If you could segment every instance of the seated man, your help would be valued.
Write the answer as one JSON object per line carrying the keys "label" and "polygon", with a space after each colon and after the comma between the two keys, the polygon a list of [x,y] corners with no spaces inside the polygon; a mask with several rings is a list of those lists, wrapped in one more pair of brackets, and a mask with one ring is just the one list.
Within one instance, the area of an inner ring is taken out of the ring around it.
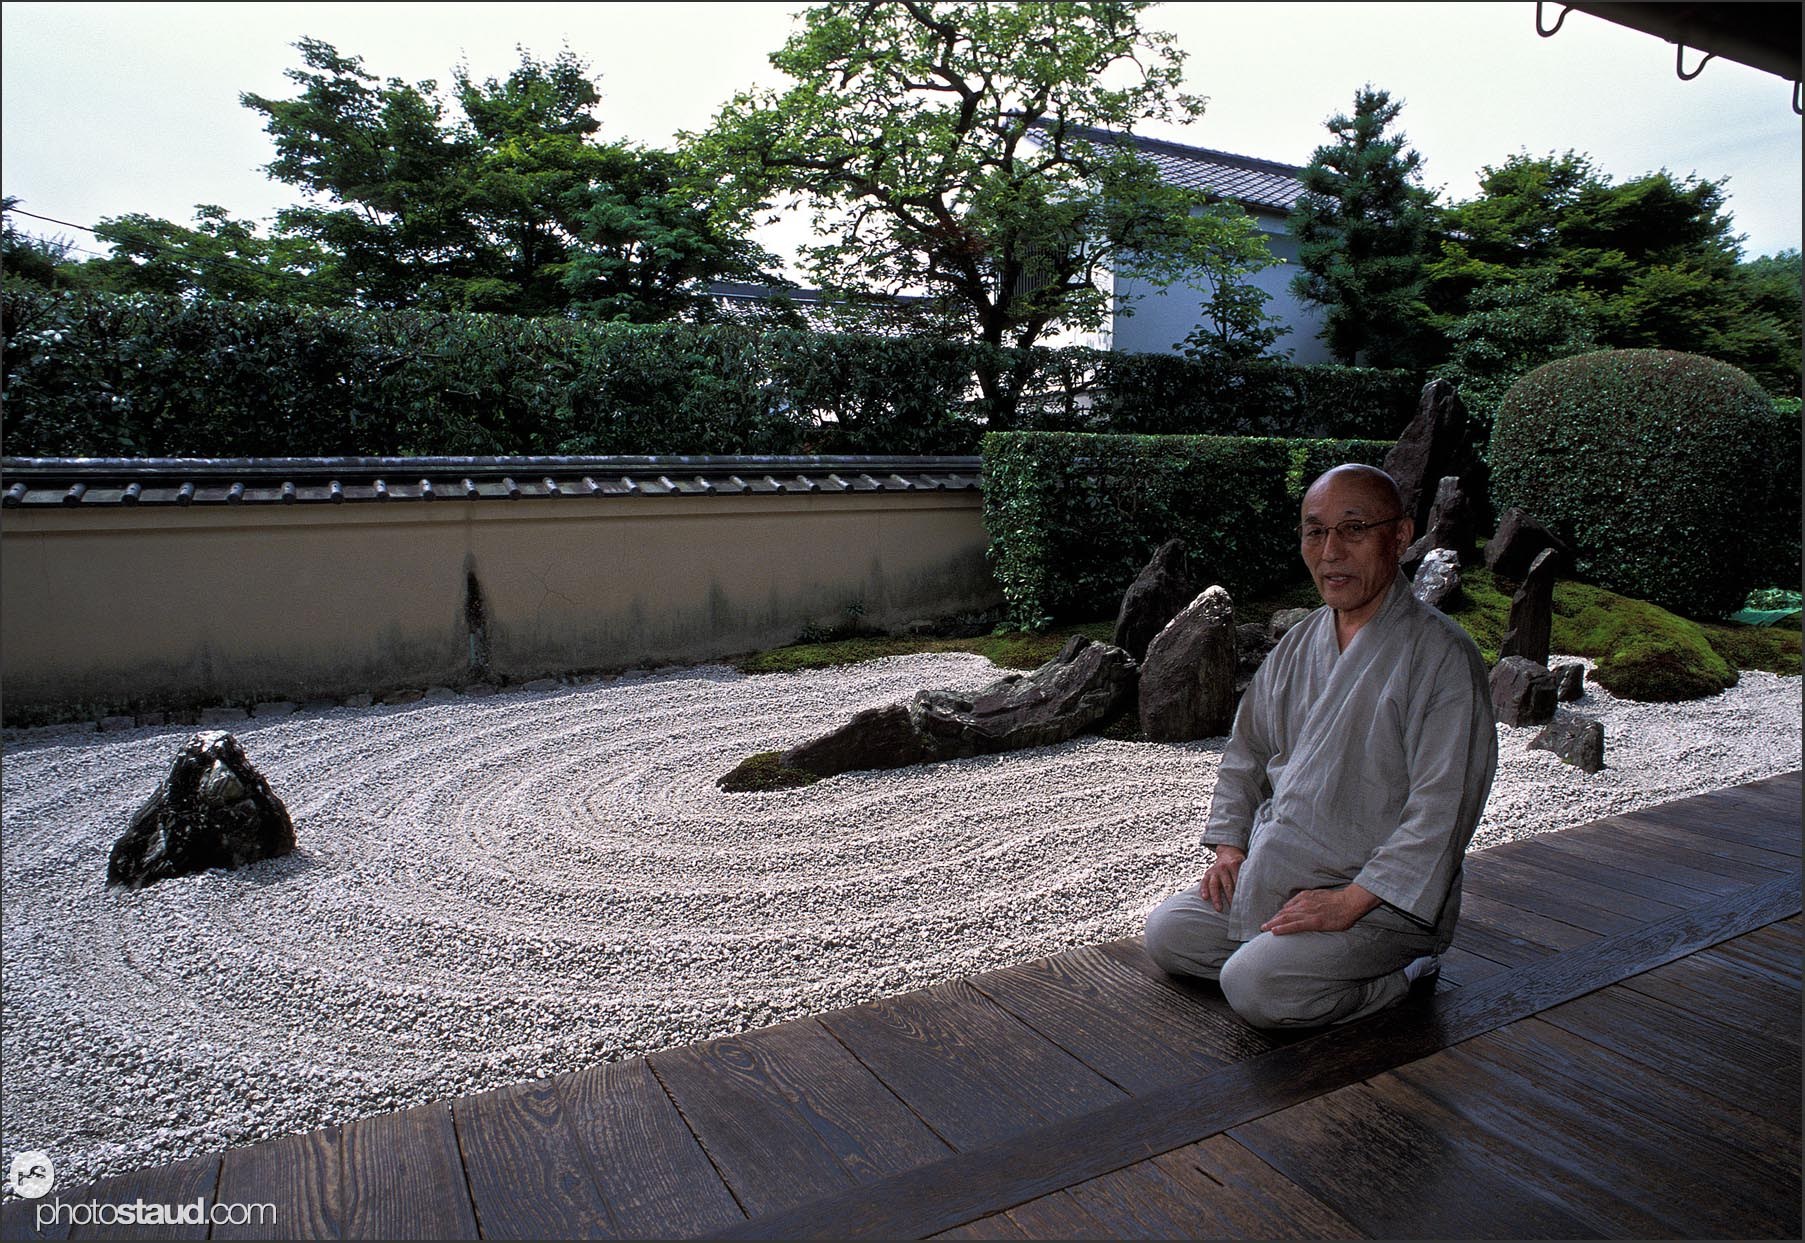
{"label": "seated man", "polygon": [[1217,979],[1235,1012],[1259,1028],[1301,1027],[1346,1022],[1399,1002],[1417,979],[1434,974],[1458,918],[1462,859],[1479,819],[1496,769],[1497,745],[1487,672],[1475,644],[1455,622],[1415,599],[1397,561],[1415,534],[1392,478],[1373,467],[1343,464],[1325,473],[1309,488],[1302,505],[1301,551],[1325,606],[1291,629],[1262,664],[1240,703],[1220,767],[1202,843],[1216,854],[1199,883],[1162,903],[1146,919],[1145,945],[1152,959],[1168,973]]}

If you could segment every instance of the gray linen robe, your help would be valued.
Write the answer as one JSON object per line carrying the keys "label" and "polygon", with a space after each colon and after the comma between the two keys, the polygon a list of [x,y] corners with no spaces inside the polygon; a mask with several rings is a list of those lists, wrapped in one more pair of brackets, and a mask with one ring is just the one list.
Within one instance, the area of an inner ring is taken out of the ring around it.
{"label": "gray linen robe", "polygon": [[1417,601],[1400,573],[1378,613],[1339,652],[1333,611],[1325,606],[1291,629],[1262,664],[1240,703],[1220,770],[1202,843],[1247,849],[1227,915],[1232,939],[1247,941],[1297,890],[1359,884],[1382,899],[1361,925],[1422,933],[1432,929],[1439,949],[1447,947],[1458,916],[1462,859],[1479,820],[1497,765],[1497,742],[1487,672],[1475,644],[1454,621]]}

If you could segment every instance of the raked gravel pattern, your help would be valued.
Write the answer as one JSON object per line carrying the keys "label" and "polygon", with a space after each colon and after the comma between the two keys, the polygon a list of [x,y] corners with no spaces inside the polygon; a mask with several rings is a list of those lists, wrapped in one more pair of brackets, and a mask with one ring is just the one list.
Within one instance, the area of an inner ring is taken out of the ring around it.
{"label": "raked gravel pattern", "polygon": [[[106,853],[191,730],[177,727],[27,740],[5,750],[0,882],[3,911],[3,1153],[44,1148],[56,1163],[59,1186],[753,1028],[1140,931],[1145,912],[1201,872],[1198,838],[1224,740],[1146,746],[1098,739],[901,771],[851,773],[796,791],[727,795],[713,781],[747,754],[787,746],[924,687],[978,687],[998,672],[977,655],[939,653],[794,674],[745,676],[718,665],[629,676],[579,688],[244,721],[235,732],[292,813],[300,845],[293,855],[244,870],[168,880],[136,893],[104,888]],[[1608,770],[1590,777],[1526,746],[1534,729],[1500,727],[1501,771],[1474,848],[1800,767],[1800,680],[1749,672],[1726,694],[1682,706],[1621,703],[1591,684],[1577,708],[1605,720]]]}

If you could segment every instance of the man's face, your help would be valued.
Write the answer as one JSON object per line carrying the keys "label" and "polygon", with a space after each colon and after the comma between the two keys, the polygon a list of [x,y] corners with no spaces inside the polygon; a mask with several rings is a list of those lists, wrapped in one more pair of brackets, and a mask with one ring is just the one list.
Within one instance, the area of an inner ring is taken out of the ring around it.
{"label": "man's face", "polygon": [[[1398,559],[1414,535],[1412,519],[1405,518],[1366,532],[1363,541],[1353,543],[1332,528],[1320,544],[1303,542],[1301,552],[1323,601],[1356,626],[1376,614],[1398,573]],[[1340,475],[1320,480],[1306,495],[1302,512],[1302,524],[1333,528],[1345,521],[1375,522],[1399,517],[1397,509],[1383,490],[1357,475]]]}

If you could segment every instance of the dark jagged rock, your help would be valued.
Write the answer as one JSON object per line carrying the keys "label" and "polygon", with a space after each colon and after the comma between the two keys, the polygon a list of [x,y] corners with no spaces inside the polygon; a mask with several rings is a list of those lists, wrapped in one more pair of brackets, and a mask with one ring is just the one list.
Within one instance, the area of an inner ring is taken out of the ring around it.
{"label": "dark jagged rock", "polygon": [[184,744],[159,788],[134,816],[128,829],[112,848],[108,861],[107,883],[137,889],[157,881],[218,867],[233,869],[292,851],[297,842],[287,809],[229,732],[208,731],[195,734]]}
{"label": "dark jagged rock", "polygon": [[779,758],[778,765],[823,777],[854,770],[902,767],[940,758],[915,728],[908,708],[902,704],[863,710],[834,731],[786,751]]}
{"label": "dark jagged rock", "polygon": [[1546,664],[1549,655],[1557,552],[1550,548],[1537,553],[1511,602],[1506,631],[1500,645],[1500,656],[1520,656],[1539,664]]}
{"label": "dark jagged rock", "polygon": [[1490,687],[1496,718],[1501,723],[1513,726],[1524,726],[1545,723],[1554,717],[1556,702],[1556,680],[1554,674],[1544,666],[1518,656],[1508,656],[1499,661],[1490,675]]}
{"label": "dark jagged rock", "polygon": [[1595,773],[1603,769],[1605,741],[1603,723],[1595,719],[1571,712],[1560,712],[1528,745],[1529,749],[1541,749],[1551,751],[1563,761],[1574,765],[1587,773]]}
{"label": "dark jagged rock", "polygon": [[1114,716],[1134,690],[1134,666],[1125,650],[1075,634],[1055,658],[1028,674],[1010,674],[967,697],[945,690],[919,692],[909,707],[914,726],[944,758],[1059,743]]}
{"label": "dark jagged rock", "polygon": [[1143,733],[1151,741],[1184,741],[1227,734],[1233,722],[1237,673],[1236,639],[1231,598],[1221,586],[1212,586],[1198,596],[1153,639],[1140,671],[1139,717]]}
{"label": "dark jagged rock", "polygon": [[1483,548],[1486,567],[1500,576],[1514,580],[1521,580],[1538,554],[1548,548],[1557,554],[1558,564],[1555,568],[1571,566],[1571,550],[1561,538],[1519,507],[1512,506],[1506,510],[1494,535]]}
{"label": "dark jagged rock", "polygon": [[1418,568],[1412,582],[1412,593],[1423,603],[1446,612],[1460,591],[1460,577],[1458,556],[1453,549],[1437,548],[1429,551]]}
{"label": "dark jagged rock", "polygon": [[1399,562],[1409,573],[1432,549],[1452,549],[1463,562],[1471,557],[1475,536],[1472,507],[1457,475],[1441,478],[1424,528],[1419,528],[1418,538],[1409,546]]}
{"label": "dark jagged rock", "polygon": [[1234,693],[1237,700],[1251,682],[1260,665],[1276,645],[1277,640],[1269,635],[1269,628],[1255,623],[1248,623],[1235,626],[1236,646],[1236,669]]}
{"label": "dark jagged rock", "polygon": [[1558,679],[1557,690],[1557,702],[1571,702],[1580,698],[1583,694],[1584,666],[1576,663],[1565,663],[1553,667],[1552,671]]}
{"label": "dark jagged rock", "polygon": [[1383,468],[1398,485],[1406,515],[1414,518],[1418,532],[1427,532],[1429,515],[1440,478],[1459,474],[1467,430],[1467,413],[1453,383],[1438,378],[1425,385],[1420,395],[1418,410],[1384,460]]}
{"label": "dark jagged rock", "polygon": [[1308,618],[1316,610],[1309,608],[1295,608],[1275,611],[1267,626],[1267,636],[1275,644],[1293,627]]}
{"label": "dark jagged rock", "polygon": [[1060,742],[1115,717],[1132,696],[1135,680],[1134,664],[1122,649],[1074,635],[1055,658],[1028,674],[1012,673],[969,695],[949,690],[920,691],[909,704],[863,710],[836,730],[782,753],[777,764],[823,777],[857,769],[890,768]]}
{"label": "dark jagged rock", "polygon": [[1182,541],[1172,538],[1161,545],[1124,594],[1113,634],[1113,643],[1138,662],[1144,658],[1149,643],[1197,594],[1198,588],[1188,568]]}

